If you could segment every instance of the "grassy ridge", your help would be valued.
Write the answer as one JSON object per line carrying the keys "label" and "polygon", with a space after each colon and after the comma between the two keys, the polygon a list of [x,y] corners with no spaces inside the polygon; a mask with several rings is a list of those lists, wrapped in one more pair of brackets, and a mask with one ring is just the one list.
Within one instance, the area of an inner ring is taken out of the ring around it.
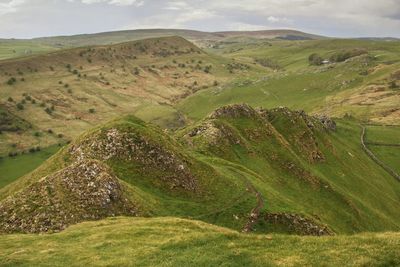
{"label": "grassy ridge", "polygon": [[350,236],[322,237],[304,237],[281,235],[247,235],[201,222],[168,217],[164,218],[125,218],[121,217],[94,222],[88,222],[73,226],[61,233],[48,235],[13,235],[1,236],[0,247],[0,264],[6,266],[14,265],[23,266],[81,266],[87,264],[93,266],[182,266],[192,265],[205,266],[320,266],[394,266],[400,264],[400,256],[398,248],[400,244],[400,237],[398,233],[362,234]]}

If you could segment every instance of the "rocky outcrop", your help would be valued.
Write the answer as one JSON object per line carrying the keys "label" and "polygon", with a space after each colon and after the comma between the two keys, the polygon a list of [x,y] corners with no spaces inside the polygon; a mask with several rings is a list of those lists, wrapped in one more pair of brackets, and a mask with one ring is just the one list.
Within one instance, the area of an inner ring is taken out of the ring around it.
{"label": "rocky outcrop", "polygon": [[280,226],[286,229],[289,233],[301,235],[311,235],[315,236],[334,235],[334,232],[326,226],[322,225],[318,223],[314,220],[307,218],[305,218],[300,215],[292,213],[266,213],[264,219],[265,217],[266,222],[270,225]]}
{"label": "rocky outcrop", "polygon": [[91,137],[71,146],[69,150],[70,154],[77,160],[90,159],[96,159],[104,161],[112,159],[122,160],[127,162],[138,163],[140,171],[144,173],[158,173],[152,175],[157,176],[168,184],[171,189],[176,188],[181,188],[191,191],[197,191],[197,180],[194,175],[190,172],[189,167],[190,163],[181,155],[174,151],[167,148],[144,135],[136,132],[132,129],[128,130],[121,130],[116,128],[102,130]]}
{"label": "rocky outcrop", "polygon": [[332,119],[329,117],[325,115],[319,115],[321,116],[316,116],[325,128],[326,129],[332,131],[336,131],[336,122]]}
{"label": "rocky outcrop", "polygon": [[64,229],[69,225],[83,221],[100,219],[111,216],[125,215],[129,215],[133,216],[138,214],[138,210],[132,202],[125,198],[123,187],[105,164],[94,160],[81,160],[51,175],[45,177],[7,198],[0,203],[0,232],[15,232],[34,233],[52,231],[59,231]]}
{"label": "rocky outcrop", "polygon": [[226,117],[233,118],[246,117],[250,117],[255,118],[259,117],[257,111],[253,109],[253,108],[246,104],[231,104],[233,105],[228,105],[221,107],[217,109],[208,116],[208,118],[212,119],[216,119]]}

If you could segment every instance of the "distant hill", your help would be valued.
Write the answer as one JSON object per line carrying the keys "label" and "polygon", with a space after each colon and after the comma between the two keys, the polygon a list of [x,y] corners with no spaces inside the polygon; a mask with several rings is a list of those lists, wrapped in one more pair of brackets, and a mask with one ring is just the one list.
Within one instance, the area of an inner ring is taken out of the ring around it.
{"label": "distant hill", "polygon": [[171,37],[153,38],[110,45],[94,46],[66,49],[59,51],[0,61],[0,107],[4,112],[7,123],[11,125],[20,125],[19,118],[23,118],[31,124],[32,128],[22,127],[2,127],[4,134],[3,140],[0,144],[0,154],[6,154],[10,151],[20,153],[29,149],[33,146],[45,147],[75,137],[83,131],[99,123],[130,112],[147,121],[152,121],[169,128],[184,124],[184,118],[172,108],[172,104],[196,91],[224,84],[229,80],[235,79],[237,74],[264,73],[269,69],[259,66],[251,66],[218,56],[206,53],[192,43],[181,37],[173,36]]}

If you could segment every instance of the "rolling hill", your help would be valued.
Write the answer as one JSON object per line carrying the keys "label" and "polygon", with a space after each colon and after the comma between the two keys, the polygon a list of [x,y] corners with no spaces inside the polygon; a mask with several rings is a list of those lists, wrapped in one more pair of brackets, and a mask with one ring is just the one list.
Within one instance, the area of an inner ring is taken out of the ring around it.
{"label": "rolling hill", "polygon": [[138,30],[84,35],[53,37],[28,40],[0,40],[0,265],[45,266],[109,265],[160,266],[193,265],[272,266],[339,266],[399,266],[400,188],[397,180],[400,124],[400,42],[393,40],[331,39],[291,30],[210,33],[185,30]]}
{"label": "rolling hill", "polygon": [[105,46],[75,48],[39,55],[0,61],[0,83],[1,109],[16,120],[24,119],[31,127],[3,129],[1,137],[4,141],[0,145],[0,154],[28,151],[32,147],[46,147],[53,144],[64,143],[97,124],[128,113],[134,114],[148,121],[153,121],[165,127],[173,128],[184,124],[184,118],[172,107],[174,103],[198,90],[221,85],[235,78],[235,75],[256,75],[260,71],[268,71],[268,69],[258,66],[249,66],[230,59],[208,54],[181,37],[165,37]]}
{"label": "rolling hill", "polygon": [[247,40],[270,39],[278,38],[279,39],[303,40],[320,39],[325,37],[306,33],[294,30],[275,30],[253,31],[208,32],[180,29],[143,29],[141,30],[132,30],[108,32],[89,34],[84,34],[69,36],[61,36],[45,37],[30,39],[0,39],[0,59],[9,58],[55,50],[76,47],[86,46],[107,45],[144,39],[177,36],[184,38],[192,42],[201,47],[205,47],[212,46],[219,42],[230,42],[236,39]]}
{"label": "rolling hill", "polygon": [[308,235],[322,235],[345,234],[369,231],[398,231],[400,227],[398,204],[400,200],[398,182],[367,156],[357,142],[359,138],[358,125],[344,120],[337,125],[327,117],[311,117],[304,113],[282,108],[269,110],[261,109],[257,110],[247,105],[232,105],[217,109],[197,125],[182,130],[171,136],[158,127],[144,122],[131,115],[91,130],[64,148],[35,171],[0,190],[0,228],[2,232],[26,232],[31,233],[63,230],[71,224],[113,216],[175,216],[202,220],[206,222],[247,232],[272,232]]}

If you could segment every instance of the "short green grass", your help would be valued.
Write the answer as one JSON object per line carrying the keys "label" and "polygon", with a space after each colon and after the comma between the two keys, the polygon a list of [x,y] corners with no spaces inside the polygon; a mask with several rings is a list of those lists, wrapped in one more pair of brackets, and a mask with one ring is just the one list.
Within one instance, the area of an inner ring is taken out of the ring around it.
{"label": "short green grass", "polygon": [[19,40],[0,40],[0,60],[12,58],[28,56],[33,54],[44,53],[57,50],[56,48],[49,45],[42,44],[31,41]]}
{"label": "short green grass", "polygon": [[10,157],[4,156],[0,161],[0,189],[7,185],[11,183],[20,177],[32,171],[40,165],[51,156],[57,152],[61,148],[57,145],[50,146],[52,147],[45,148],[38,152],[22,154],[15,157]]}
{"label": "short green grass", "polygon": [[306,237],[283,235],[246,235],[234,231],[200,222],[169,217],[153,218],[130,218],[118,217],[95,222],[86,222],[71,227],[61,233],[38,235],[2,235],[0,242],[0,266],[80,266],[84,265],[97,266],[395,266],[400,264],[400,233],[361,234],[348,236],[322,237]]}
{"label": "short green grass", "polygon": [[382,161],[391,168],[398,174],[400,174],[400,147],[382,146],[372,145],[368,145],[368,148]]}

